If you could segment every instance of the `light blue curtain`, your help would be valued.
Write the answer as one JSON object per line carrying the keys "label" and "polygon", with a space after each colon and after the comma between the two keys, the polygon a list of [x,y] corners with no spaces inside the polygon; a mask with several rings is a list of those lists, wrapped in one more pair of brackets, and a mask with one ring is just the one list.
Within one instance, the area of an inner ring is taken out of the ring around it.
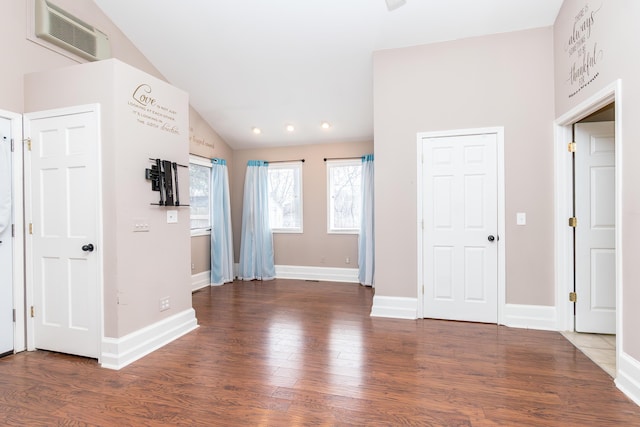
{"label": "light blue curtain", "polygon": [[245,179],[242,222],[242,230],[238,277],[242,280],[269,280],[275,278],[275,271],[273,249],[273,239],[269,221],[268,198],[268,163],[264,161],[250,160],[247,167]]}
{"label": "light blue curtain", "polygon": [[370,154],[362,157],[361,208],[361,221],[359,237],[358,259],[359,269],[359,282],[364,285],[374,287],[374,272],[375,268],[374,255],[375,246],[374,239],[374,155]]}
{"label": "light blue curtain", "polygon": [[225,283],[232,282],[234,278],[233,267],[233,244],[231,220],[229,188],[228,172],[225,159],[212,158],[211,184],[211,285],[221,285]]}

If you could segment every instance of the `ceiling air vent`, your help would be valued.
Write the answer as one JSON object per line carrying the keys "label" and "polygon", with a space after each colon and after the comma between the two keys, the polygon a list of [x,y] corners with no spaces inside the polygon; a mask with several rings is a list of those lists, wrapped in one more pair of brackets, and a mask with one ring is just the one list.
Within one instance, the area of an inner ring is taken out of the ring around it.
{"label": "ceiling air vent", "polygon": [[92,26],[45,0],[35,0],[35,32],[36,36],[43,39],[90,61],[105,59],[110,57],[110,46],[108,36]]}

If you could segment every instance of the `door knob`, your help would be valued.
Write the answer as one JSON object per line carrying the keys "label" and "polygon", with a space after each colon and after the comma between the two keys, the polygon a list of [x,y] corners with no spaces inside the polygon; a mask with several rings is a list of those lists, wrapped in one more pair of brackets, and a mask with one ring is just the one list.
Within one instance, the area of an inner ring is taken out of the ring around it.
{"label": "door knob", "polygon": [[488,237],[488,241],[491,242],[492,242],[496,239],[495,238],[493,235],[489,235]]}
{"label": "door knob", "polygon": [[87,252],[91,252],[95,249],[94,248],[93,244],[90,243],[82,246],[82,250]]}

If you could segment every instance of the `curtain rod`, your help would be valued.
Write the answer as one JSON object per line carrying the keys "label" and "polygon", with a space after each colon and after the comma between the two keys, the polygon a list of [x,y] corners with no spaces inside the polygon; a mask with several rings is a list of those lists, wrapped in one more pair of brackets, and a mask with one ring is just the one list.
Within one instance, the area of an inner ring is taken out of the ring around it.
{"label": "curtain rod", "polygon": [[305,159],[296,159],[292,160],[288,160],[270,161],[265,161],[270,164],[271,163],[279,163],[296,162],[300,162],[304,163],[305,161]]}
{"label": "curtain rod", "polygon": [[331,158],[324,158],[324,160],[325,162],[329,160],[347,160],[360,159],[363,157],[361,156],[357,156],[355,157],[349,157]]}

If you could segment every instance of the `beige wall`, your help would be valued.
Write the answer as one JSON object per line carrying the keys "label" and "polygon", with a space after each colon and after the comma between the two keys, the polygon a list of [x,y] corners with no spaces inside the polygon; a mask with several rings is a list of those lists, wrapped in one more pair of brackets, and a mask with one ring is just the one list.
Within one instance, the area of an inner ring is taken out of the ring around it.
{"label": "beige wall", "polygon": [[[621,134],[616,135],[617,143],[623,142],[616,149],[623,149],[622,171],[622,224],[616,224],[622,228],[622,292],[624,296],[621,309],[623,314],[622,321],[622,351],[640,361],[640,336],[636,329],[640,321],[640,313],[637,308],[640,303],[640,265],[637,261],[637,255],[640,251],[640,242],[637,237],[640,233],[640,194],[637,190],[637,183],[640,179],[640,173],[636,163],[640,161],[640,124],[640,57],[637,53],[637,42],[640,32],[636,24],[640,18],[640,2],[635,0],[603,1],[565,0],[554,26],[555,77],[555,93],[556,117],[561,116],[617,79],[621,79],[622,92],[621,115],[615,119],[621,123]],[[579,75],[584,57],[590,66],[588,71]],[[582,23],[588,24],[583,32]],[[579,81],[584,76],[584,82]]]}
{"label": "beige wall", "polygon": [[[376,295],[417,298],[417,199],[416,134],[420,132],[504,126],[505,138],[506,234],[502,240],[506,245],[506,303],[554,306],[553,177],[553,33],[550,27],[408,48],[374,52],[374,107],[376,170]],[[527,226],[515,226],[516,212],[527,212]]]}
{"label": "beige wall", "polygon": [[[27,39],[28,4],[33,3],[33,0],[0,0],[0,6],[5,23],[0,28],[0,45],[6,58],[11,60],[9,65],[0,68],[0,108],[16,112],[23,112],[23,76],[27,73],[57,68],[86,61],[80,59],[74,60],[39,45]],[[56,0],[55,4],[70,12],[79,18],[95,26],[109,35],[113,56],[137,68],[157,77],[162,77],[159,73],[134,46],[111,22],[92,1]]]}
{"label": "beige wall", "polygon": [[[233,151],[219,135],[204,121],[198,112],[191,108],[190,113],[190,153],[205,158],[221,158],[227,160],[227,167],[230,181],[233,168],[232,164],[233,156]],[[197,274],[210,270],[211,248],[211,241],[210,236],[198,236],[192,237],[191,246],[191,252],[192,274]],[[230,182],[230,193],[233,194],[232,186]]]}
{"label": "beige wall", "polygon": [[[0,67],[0,109],[20,113],[24,112],[24,75],[28,73],[60,68],[86,61],[79,59],[73,59],[35,43],[27,39],[27,24],[29,5],[34,0],[0,0],[0,6],[4,22],[0,29],[0,46],[4,56],[9,61],[7,66]],[[112,56],[145,72],[162,79],[162,75],[137,49],[97,6],[91,1],[63,0],[55,0],[55,4],[81,19],[95,26],[108,35],[111,43]],[[231,161],[232,150],[200,116],[194,109],[190,108],[189,129],[190,149],[193,153],[206,157],[221,157]],[[198,264],[201,256],[196,254]],[[203,246],[196,243],[197,248]]]}
{"label": "beige wall", "polygon": [[[240,150],[234,152],[233,165],[233,173],[230,177],[232,221],[233,228],[235,260],[239,259],[242,215],[242,202],[245,172],[248,160],[264,160],[271,161],[305,159],[303,167],[303,234],[274,233],[274,253],[276,265],[357,268],[357,235],[346,235],[328,234],[326,221],[327,209],[326,168],[323,158],[342,157],[357,157],[373,152],[373,142],[368,141],[357,143],[336,143],[262,149]],[[346,264],[345,259],[350,257],[350,263]]]}
{"label": "beige wall", "polygon": [[210,271],[211,267],[211,235],[204,235],[202,236],[195,236],[191,238],[191,274],[193,275],[207,271]]}

